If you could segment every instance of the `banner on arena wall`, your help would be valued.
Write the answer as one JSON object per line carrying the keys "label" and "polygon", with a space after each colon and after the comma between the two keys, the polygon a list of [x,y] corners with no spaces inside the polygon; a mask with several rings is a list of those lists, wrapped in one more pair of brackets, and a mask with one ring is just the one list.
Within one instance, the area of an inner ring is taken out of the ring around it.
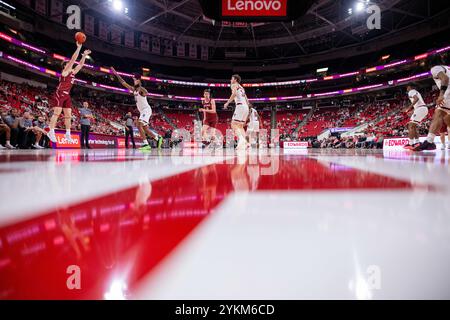
{"label": "banner on arena wall", "polygon": [[142,33],[140,36],[140,46],[141,50],[148,51],[150,50],[150,38],[148,34],[146,34]]}
{"label": "banner on arena wall", "polygon": [[30,7],[31,5],[31,0],[18,0],[18,2],[26,6]]}
{"label": "banner on arena wall", "polygon": [[287,0],[259,1],[252,1],[230,0],[222,0],[222,17],[235,17],[239,16],[244,17],[254,17],[263,16],[276,17],[278,16],[283,17],[287,15]]}
{"label": "banner on arena wall", "polygon": [[353,127],[340,127],[336,128],[331,128],[330,131],[332,133],[340,133],[349,131],[353,129]]}
{"label": "banner on arena wall", "polygon": [[164,42],[164,55],[169,56],[173,56],[173,50],[172,41],[167,39],[165,39]]}
{"label": "banner on arena wall", "polygon": [[114,44],[121,45],[122,43],[122,38],[123,28],[120,27],[116,25],[111,25],[109,29],[110,33],[110,42]]}
{"label": "banner on arena wall", "polygon": [[80,135],[81,134],[72,132],[71,134],[71,138],[73,141],[71,144],[65,137],[65,131],[60,130],[62,131],[56,131],[55,133],[57,141],[56,143],[52,143],[53,147],[54,148],[58,149],[73,148],[81,148],[80,139]]}
{"label": "banner on arena wall", "polygon": [[[409,139],[405,137],[401,138],[388,138],[384,139],[383,144],[383,149],[390,150],[403,150],[405,145],[409,144]],[[441,139],[440,141],[440,136],[437,136],[434,141],[437,147],[439,150],[442,146]],[[424,142],[426,139],[426,137],[423,137],[419,138],[420,142]],[[448,136],[446,136],[446,143],[448,143]]]}
{"label": "banner on arena wall", "polygon": [[50,18],[54,21],[59,22],[57,23],[62,23],[63,17],[63,2],[60,0],[52,0],[51,3]]}
{"label": "banner on arena wall", "polygon": [[99,23],[99,38],[102,40],[107,41],[108,39],[108,24],[104,21],[100,20]]}
{"label": "banner on arena wall", "polygon": [[128,30],[126,31],[125,32],[125,46],[133,48],[134,46],[134,31],[132,30]]}
{"label": "banner on arena wall", "polygon": [[197,46],[198,45],[190,43],[192,44],[189,44],[189,57],[192,58],[196,59],[197,57]]}
{"label": "banner on arena wall", "polygon": [[35,0],[35,8],[36,12],[43,15],[47,15],[47,5],[46,0]]}
{"label": "banner on arena wall", "polygon": [[209,58],[209,47],[207,46],[203,46],[202,44],[201,49],[201,59],[204,60],[208,60]]}
{"label": "banner on arena wall", "polygon": [[177,56],[180,57],[185,57],[185,43],[183,42],[178,42],[177,45]]}
{"label": "banner on arena wall", "polygon": [[117,137],[108,135],[97,134],[95,133],[90,133],[89,136],[89,146],[92,148],[96,149],[113,148],[111,149],[117,148]]}
{"label": "banner on arena wall", "polygon": [[152,47],[151,49],[152,53],[160,54],[161,53],[160,44],[160,39],[157,37],[152,37]]}
{"label": "banner on arena wall", "polygon": [[232,25],[233,27],[238,28],[245,28],[249,25],[245,22],[233,22]]}
{"label": "banner on arena wall", "polygon": [[94,35],[95,33],[95,19],[93,16],[86,14],[84,16],[84,32],[89,35]]}
{"label": "banner on arena wall", "polygon": [[308,142],[301,141],[297,142],[289,142],[285,141],[283,144],[283,148],[286,149],[307,149],[308,147]]}

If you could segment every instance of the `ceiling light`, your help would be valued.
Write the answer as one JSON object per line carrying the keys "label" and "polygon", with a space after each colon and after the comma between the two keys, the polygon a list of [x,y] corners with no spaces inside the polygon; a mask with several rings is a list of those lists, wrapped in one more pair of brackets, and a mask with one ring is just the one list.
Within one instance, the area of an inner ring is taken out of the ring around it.
{"label": "ceiling light", "polygon": [[114,10],[118,11],[122,11],[123,7],[123,4],[121,0],[113,0],[113,6]]}
{"label": "ceiling light", "polygon": [[357,12],[359,12],[363,10],[364,8],[364,3],[360,2],[357,2],[355,8]]}

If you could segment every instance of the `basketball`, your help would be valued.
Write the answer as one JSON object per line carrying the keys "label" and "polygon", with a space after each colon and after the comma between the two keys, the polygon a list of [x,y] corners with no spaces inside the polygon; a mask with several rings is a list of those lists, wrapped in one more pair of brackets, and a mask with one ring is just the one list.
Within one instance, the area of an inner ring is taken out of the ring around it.
{"label": "basketball", "polygon": [[76,42],[81,44],[85,43],[86,39],[86,35],[82,32],[77,32],[75,35],[75,40],[78,41]]}

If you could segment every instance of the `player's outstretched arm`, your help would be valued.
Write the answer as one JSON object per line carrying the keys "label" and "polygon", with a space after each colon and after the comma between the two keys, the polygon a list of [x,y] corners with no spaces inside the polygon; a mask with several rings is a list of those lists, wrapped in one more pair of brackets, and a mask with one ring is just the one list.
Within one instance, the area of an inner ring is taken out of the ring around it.
{"label": "player's outstretched arm", "polygon": [[228,108],[229,104],[235,99],[237,92],[237,87],[238,86],[234,85],[232,87],[232,94],[228,100],[225,104],[224,107],[225,109]]}
{"label": "player's outstretched arm", "polygon": [[117,72],[114,68],[115,67],[111,67],[111,70],[114,75],[115,75],[118,80],[122,85],[123,86],[128,89],[132,91],[135,89],[125,81],[123,79]]}
{"label": "player's outstretched arm", "polygon": [[74,64],[76,60],[77,60],[82,47],[82,44],[77,43],[77,48],[76,50],[69,61],[66,65],[62,73],[63,76],[67,76],[72,70]]}
{"label": "player's outstretched arm", "polygon": [[85,65],[85,61],[87,57],[91,52],[90,50],[85,50],[82,55],[82,58],[77,66],[77,67],[74,68],[73,73],[74,74],[76,75],[84,66]]}

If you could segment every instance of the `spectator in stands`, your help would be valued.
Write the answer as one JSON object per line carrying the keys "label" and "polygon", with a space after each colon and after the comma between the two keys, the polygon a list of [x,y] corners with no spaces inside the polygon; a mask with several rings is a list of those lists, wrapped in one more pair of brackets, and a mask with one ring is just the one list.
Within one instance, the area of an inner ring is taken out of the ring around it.
{"label": "spectator in stands", "polygon": [[4,118],[6,115],[6,113],[2,111],[0,115],[0,138],[4,133],[5,137],[5,145],[4,147],[1,143],[0,145],[0,149],[7,149],[5,148],[12,149],[16,149],[11,145],[10,140],[11,134],[11,130],[8,125],[4,122]]}
{"label": "spectator in stands", "polygon": [[375,138],[376,138],[373,133],[368,133],[365,145],[365,148],[370,149],[374,148],[374,147],[376,143]]}
{"label": "spectator in stands", "polygon": [[134,121],[131,112],[128,112],[124,118],[125,124],[125,143],[127,150],[129,146],[129,138],[131,138],[132,146],[133,144],[133,149],[136,149],[136,146],[134,138]]}
{"label": "spectator in stands", "polygon": [[311,147],[314,148],[321,148],[321,142],[316,139],[313,139],[311,142]]}
{"label": "spectator in stands", "polygon": [[84,101],[82,106],[83,107],[79,109],[80,118],[81,132],[81,148],[84,149],[84,148],[91,149],[89,145],[89,136],[91,125],[91,119],[94,119],[92,112],[89,108],[89,103],[86,101]]}
{"label": "spectator in stands", "polygon": [[8,115],[7,115],[3,118],[4,122],[8,125],[10,129],[11,145],[16,147],[18,145],[19,127],[19,117],[18,110],[16,109],[11,109]]}
{"label": "spectator in stands", "polygon": [[29,134],[29,130],[27,130],[33,126],[32,119],[29,112],[25,111],[23,114],[23,116],[19,118],[19,127],[18,125],[19,131],[19,136],[18,140],[19,148],[22,149],[28,149],[30,146],[29,141],[30,139]]}
{"label": "spectator in stands", "polygon": [[367,142],[367,137],[365,133],[362,134],[362,135],[358,137],[357,142],[355,146],[357,148],[363,148],[365,145],[366,140]]}
{"label": "spectator in stands", "polygon": [[383,147],[384,138],[382,133],[378,133],[376,136],[375,143],[375,147],[373,148],[382,149]]}
{"label": "spectator in stands", "polygon": [[334,148],[339,148],[341,144],[341,141],[339,137],[333,137],[331,144],[331,147]]}
{"label": "spectator in stands", "polygon": [[346,148],[349,149],[355,148],[355,146],[358,140],[357,137],[348,137],[346,141]]}
{"label": "spectator in stands", "polygon": [[[33,127],[33,116],[27,110],[19,120],[19,147],[22,149],[27,149],[31,146],[37,149],[43,149],[39,144],[42,137],[42,131],[38,128]],[[34,138],[34,143],[32,142]]]}
{"label": "spectator in stands", "polygon": [[45,148],[49,146],[50,141],[47,136],[47,131],[46,133],[45,128],[49,126],[48,125],[43,116],[39,116],[33,123],[33,133],[35,134],[36,138],[35,144],[34,147],[38,149],[41,143],[44,148]]}

